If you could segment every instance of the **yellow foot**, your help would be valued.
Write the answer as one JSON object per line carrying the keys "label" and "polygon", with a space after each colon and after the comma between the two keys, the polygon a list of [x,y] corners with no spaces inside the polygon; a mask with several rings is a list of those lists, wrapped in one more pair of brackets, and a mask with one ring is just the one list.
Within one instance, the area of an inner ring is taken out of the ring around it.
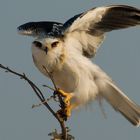
{"label": "yellow foot", "polygon": [[73,105],[70,105],[65,108],[65,113],[67,117],[67,118],[71,116],[72,108],[73,110]]}
{"label": "yellow foot", "polygon": [[56,113],[64,120],[68,120],[66,119],[71,116],[71,112],[73,108],[73,105],[71,104],[71,100],[73,96],[73,94],[71,93],[67,93],[60,89],[59,88],[57,92],[62,98],[63,96],[64,101],[63,99],[64,103],[64,108],[62,107],[63,108]]}
{"label": "yellow foot", "polygon": [[76,105],[72,104],[67,106],[63,109],[61,109],[57,111],[57,113],[60,117],[61,118],[66,121],[71,115],[72,110],[75,106],[76,108]]}
{"label": "yellow foot", "polygon": [[67,93],[60,89],[58,90],[58,94],[60,94],[63,98],[64,96],[64,103],[67,105],[65,106],[70,106],[70,101],[73,96],[73,94],[71,93]]}

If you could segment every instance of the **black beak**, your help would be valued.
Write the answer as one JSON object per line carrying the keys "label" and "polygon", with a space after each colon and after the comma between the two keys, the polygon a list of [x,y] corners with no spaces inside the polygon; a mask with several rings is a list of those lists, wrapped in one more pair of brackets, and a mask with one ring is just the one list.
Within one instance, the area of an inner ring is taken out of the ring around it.
{"label": "black beak", "polygon": [[44,50],[46,53],[47,55],[48,49],[46,46]]}

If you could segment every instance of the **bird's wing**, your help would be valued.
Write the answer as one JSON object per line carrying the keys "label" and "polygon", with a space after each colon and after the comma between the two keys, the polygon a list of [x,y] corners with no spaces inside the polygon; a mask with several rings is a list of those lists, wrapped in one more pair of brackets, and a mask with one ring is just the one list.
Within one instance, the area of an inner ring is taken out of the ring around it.
{"label": "bird's wing", "polygon": [[61,35],[61,31],[62,31],[61,29],[63,25],[62,23],[54,22],[45,21],[42,21],[38,22],[29,22],[22,25],[17,28],[18,29],[18,33],[24,35],[33,36],[33,37],[48,36],[53,36],[55,37]]}
{"label": "bird's wing", "polygon": [[133,26],[140,25],[140,10],[136,8],[124,5],[111,5],[113,6],[109,6],[94,8],[86,12],[75,16],[69,20],[63,25],[64,31],[63,30],[65,38],[66,39],[73,38],[80,43],[79,47],[82,47],[82,49],[81,48],[78,50],[82,50],[82,55],[83,54],[87,57],[91,57],[95,55],[97,50],[103,41],[105,32],[108,32],[114,30],[121,29]]}

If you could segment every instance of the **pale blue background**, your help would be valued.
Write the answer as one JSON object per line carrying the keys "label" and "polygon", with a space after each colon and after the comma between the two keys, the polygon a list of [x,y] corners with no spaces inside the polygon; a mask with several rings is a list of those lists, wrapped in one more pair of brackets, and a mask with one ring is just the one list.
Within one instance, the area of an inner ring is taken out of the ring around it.
{"label": "pale blue background", "polygon": [[[17,71],[26,73],[30,78],[41,86],[43,84],[49,84],[49,81],[41,74],[38,71],[35,67],[32,62],[30,47],[33,39],[28,37],[19,36],[16,31],[17,26],[26,22],[32,21],[49,20],[63,22],[72,16],[86,10],[96,6],[115,4],[128,4],[140,8],[140,0],[117,0],[117,2],[114,0],[52,0],[40,0],[36,1],[30,0],[0,0],[0,63],[9,66]],[[27,83],[14,76],[7,74],[0,70],[0,140],[49,140],[48,133],[59,127],[56,121],[44,106],[36,109],[31,109],[32,104],[37,104],[39,101]],[[103,68],[113,79],[122,90],[132,99],[140,104],[140,54],[140,27],[117,31],[109,33],[102,47],[99,51],[94,61]],[[90,109],[75,112],[67,123],[72,129],[71,133],[76,137],[76,140],[140,140],[140,128],[136,128],[134,127],[118,113],[117,113],[106,103],[104,104],[107,116],[107,119],[104,119],[97,103],[95,102]]]}

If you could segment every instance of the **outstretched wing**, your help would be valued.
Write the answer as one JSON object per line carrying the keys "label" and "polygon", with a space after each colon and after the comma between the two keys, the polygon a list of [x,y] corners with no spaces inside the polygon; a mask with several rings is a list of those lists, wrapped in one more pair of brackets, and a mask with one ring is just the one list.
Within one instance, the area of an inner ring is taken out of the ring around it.
{"label": "outstretched wing", "polygon": [[74,40],[79,42],[81,45],[78,46],[83,48],[78,50],[82,50],[82,52],[85,56],[90,57],[94,56],[97,50],[103,41],[105,32],[108,32],[114,30],[121,29],[133,26],[140,25],[140,10],[136,8],[128,6],[122,5],[111,5],[113,6],[100,7],[92,9],[82,14],[77,15],[72,18],[66,22],[63,26],[64,28],[64,32],[65,38],[68,41],[74,38]]}
{"label": "outstretched wing", "polygon": [[44,36],[42,35],[47,36],[53,36],[55,37],[61,35],[61,31],[62,31],[61,29],[63,25],[62,23],[55,22],[41,21],[39,22],[29,22],[22,25],[17,28],[19,33],[23,35],[26,35],[35,37]]}

